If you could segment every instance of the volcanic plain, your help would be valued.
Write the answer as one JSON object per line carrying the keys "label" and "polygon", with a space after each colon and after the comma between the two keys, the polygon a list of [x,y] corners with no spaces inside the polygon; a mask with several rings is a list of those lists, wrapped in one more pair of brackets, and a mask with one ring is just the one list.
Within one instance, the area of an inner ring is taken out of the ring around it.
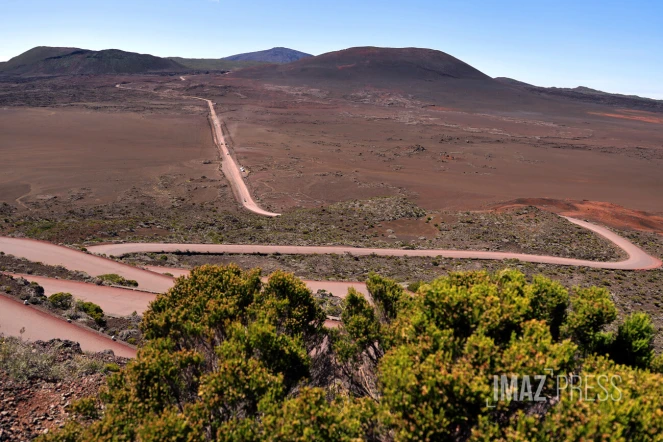
{"label": "volcanic plain", "polygon": [[[495,80],[452,57],[434,51],[357,48],[280,65],[263,65],[226,73],[201,71],[139,74],[0,76],[0,236],[30,237],[81,249],[108,242],[144,242],[354,246],[384,248],[473,250],[536,254],[599,261],[622,261],[625,253],[608,241],[578,227],[556,214],[588,219],[609,227],[660,259],[663,228],[663,128],[660,113],[540,93]],[[484,263],[435,258],[326,256],[194,255],[184,252],[110,257],[134,265],[162,265],[187,268],[204,263],[238,262],[242,265],[289,270],[304,278],[359,281],[375,270],[408,284],[465,268],[523,266],[517,262]],[[663,300],[660,268],[626,280],[623,271],[583,269],[583,273],[570,272],[549,264],[526,264],[527,273],[542,272],[569,283],[609,285],[623,312],[647,310],[659,326],[663,323],[658,307]],[[267,219],[244,210],[219,166],[232,158],[239,165],[251,195],[262,208],[282,215]],[[231,158],[225,158],[216,145],[206,103],[192,96],[213,101]],[[5,256],[1,270],[52,276],[41,264]],[[84,275],[77,279],[88,281],[99,275]]]}

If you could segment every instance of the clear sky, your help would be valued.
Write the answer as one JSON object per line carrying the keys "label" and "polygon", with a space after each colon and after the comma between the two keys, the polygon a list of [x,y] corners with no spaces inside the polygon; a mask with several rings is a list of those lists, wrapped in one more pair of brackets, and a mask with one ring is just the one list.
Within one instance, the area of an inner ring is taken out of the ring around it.
{"label": "clear sky", "polygon": [[423,47],[441,50],[455,56],[492,76],[506,76],[537,85],[571,87],[582,85],[602,90],[663,99],[663,0],[528,0],[475,1],[471,0],[337,0],[333,1],[259,0],[113,0],[0,0],[0,62],[36,46],[67,46],[95,49],[114,48],[163,56],[179,56],[193,58],[217,58],[238,53],[283,46],[315,54],[356,46]]}

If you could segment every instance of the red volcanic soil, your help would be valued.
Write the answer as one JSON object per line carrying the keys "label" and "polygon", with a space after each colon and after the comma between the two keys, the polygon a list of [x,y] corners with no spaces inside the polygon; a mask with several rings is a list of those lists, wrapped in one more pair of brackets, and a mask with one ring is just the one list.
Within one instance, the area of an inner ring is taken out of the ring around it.
{"label": "red volcanic soil", "polygon": [[663,216],[641,211],[631,210],[615,204],[605,202],[589,201],[560,200],[541,198],[522,198],[494,206],[498,210],[507,210],[515,207],[534,206],[566,216],[589,219],[611,227],[653,232],[663,234]]}
{"label": "red volcanic soil", "polygon": [[[75,201],[88,204],[110,203],[136,188],[160,200],[169,201],[160,184],[166,178],[181,181],[199,179],[202,175],[219,178],[218,164],[202,165],[203,161],[216,160],[218,155],[212,141],[209,126],[204,116],[185,115],[179,116],[95,112],[66,109],[30,109],[9,107],[0,110],[0,201],[21,205],[47,201]],[[211,200],[217,197],[217,190],[211,187],[204,189],[200,186],[195,192],[187,193],[187,198],[199,201]]]}
{"label": "red volcanic soil", "polygon": [[589,112],[589,114],[596,115],[604,116],[614,118],[638,121],[657,124],[663,124],[663,117],[658,114],[642,111],[620,109],[618,113],[610,112]]}

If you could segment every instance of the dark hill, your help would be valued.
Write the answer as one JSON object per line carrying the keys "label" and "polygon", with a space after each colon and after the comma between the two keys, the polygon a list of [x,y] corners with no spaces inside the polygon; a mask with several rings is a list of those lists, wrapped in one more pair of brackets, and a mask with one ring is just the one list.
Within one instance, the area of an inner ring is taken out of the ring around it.
{"label": "dark hill", "polygon": [[54,47],[49,47],[40,46],[31,49],[11,59],[5,63],[0,64],[0,71],[16,69],[31,65],[51,57],[59,56],[71,53],[80,49],[76,48]]}
{"label": "dark hill", "polygon": [[276,47],[271,49],[261,51],[239,54],[223,58],[222,60],[235,61],[241,61],[256,62],[281,64],[290,63],[301,59],[313,57],[311,56],[313,55],[287,48],[280,47]]}
{"label": "dark hill", "polygon": [[328,53],[287,64],[258,66],[231,72],[229,76],[289,86],[302,86],[326,90],[337,96],[375,95],[383,92],[408,96],[427,103],[460,108],[470,107],[474,109],[485,104],[489,107],[505,107],[508,101],[513,103],[528,95],[516,88],[498,82],[466,63],[441,51],[416,48],[393,48],[357,47]]}
{"label": "dark hill", "polygon": [[223,59],[196,59],[177,57],[167,57],[170,59],[184,66],[193,70],[214,71],[226,71],[250,67],[263,64],[259,62],[243,61],[234,61]]}
{"label": "dark hill", "polygon": [[[16,65],[18,66],[3,69],[4,73],[15,75],[68,75],[91,74],[128,74],[161,71],[183,71],[187,68],[172,60],[144,54],[140,54],[113,49],[97,51],[75,49],[72,51],[40,59],[36,57],[31,57],[32,62]],[[15,58],[24,57],[27,53]]]}
{"label": "dark hill", "polygon": [[303,79],[326,79],[332,81],[342,80],[393,81],[400,83],[409,80],[428,80],[451,79],[493,81],[492,79],[471,66],[441,51],[415,48],[391,48],[357,47],[303,59],[289,64],[277,66],[262,66],[240,71],[235,75],[258,78],[281,77]]}

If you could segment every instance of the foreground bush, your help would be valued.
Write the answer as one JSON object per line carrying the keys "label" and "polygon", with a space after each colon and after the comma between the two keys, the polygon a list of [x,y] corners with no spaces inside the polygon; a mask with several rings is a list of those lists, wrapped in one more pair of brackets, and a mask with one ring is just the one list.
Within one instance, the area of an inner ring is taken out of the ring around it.
{"label": "foreground bush", "polygon": [[[559,284],[538,276],[529,281],[517,271],[456,273],[419,286],[414,296],[393,282],[372,274],[367,284],[374,306],[353,289],[343,301],[342,328],[332,332],[323,327],[324,315],[302,281],[278,271],[264,285],[257,270],[245,272],[232,265],[224,267],[205,266],[192,271],[190,278],[181,278],[167,294],[159,296],[145,315],[142,326],[147,343],[127,367],[109,378],[107,391],[101,396],[104,406],[97,419],[93,412],[43,440],[182,440],[302,441],[317,440],[522,440],[654,440],[663,427],[663,378],[646,367],[662,365],[651,349],[653,334],[646,317],[630,317],[611,334],[604,329],[616,320],[608,293],[601,289],[576,289],[570,293]],[[587,389],[583,395],[559,391],[555,376],[544,377],[538,393],[544,401],[520,400],[509,387],[497,394],[495,380],[548,374],[548,369],[561,376],[577,375]],[[601,387],[600,376],[620,381]],[[612,400],[595,400],[605,391]]]}

